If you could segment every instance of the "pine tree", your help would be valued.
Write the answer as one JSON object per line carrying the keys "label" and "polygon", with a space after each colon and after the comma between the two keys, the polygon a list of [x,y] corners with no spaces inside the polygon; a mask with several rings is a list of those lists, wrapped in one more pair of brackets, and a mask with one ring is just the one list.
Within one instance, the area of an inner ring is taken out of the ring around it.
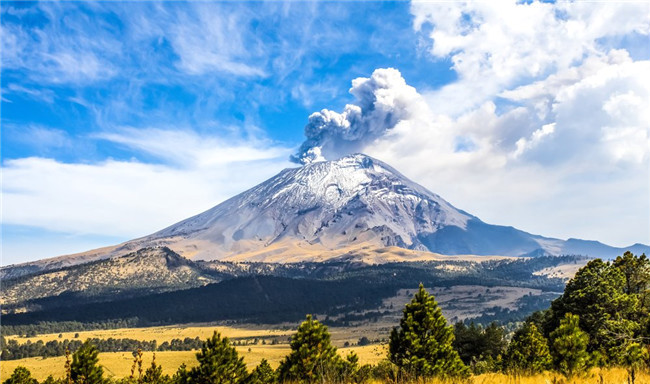
{"label": "pine tree", "polygon": [[200,366],[192,368],[189,374],[189,384],[204,384],[208,383],[235,384],[245,382],[248,376],[245,363],[243,361],[243,357],[240,358],[235,348],[230,345],[228,338],[221,338],[221,335],[215,331],[212,337],[205,341],[201,350],[196,356]]}
{"label": "pine tree", "polygon": [[8,379],[3,382],[3,384],[38,384],[37,380],[31,377],[31,372],[26,368],[22,366],[17,366],[14,370],[12,374]]}
{"label": "pine tree", "polygon": [[272,368],[266,359],[262,359],[259,365],[254,369],[249,378],[246,384],[273,384],[278,382],[276,372]]}
{"label": "pine tree", "polygon": [[501,359],[507,347],[507,342],[505,336],[505,330],[500,326],[493,322],[484,328],[476,325],[473,322],[468,326],[461,322],[454,325],[454,333],[455,337],[453,345],[463,362],[471,368],[472,372],[478,374],[490,371],[496,371],[500,370]]}
{"label": "pine tree", "polygon": [[312,383],[319,381],[331,381],[336,374],[337,369],[341,363],[335,347],[331,345],[330,336],[327,327],[323,325],[316,320],[313,320],[311,315],[307,315],[306,320],[299,326],[296,334],[292,336],[290,344],[291,348],[291,352],[281,363],[278,369],[280,380],[285,381],[294,381]]}
{"label": "pine tree", "polygon": [[174,384],[190,384],[191,380],[190,375],[190,371],[188,371],[186,365],[183,363],[177,370],[177,372],[172,376],[171,381]]}
{"label": "pine tree", "polygon": [[624,339],[632,337],[639,327],[638,323],[632,321],[638,312],[639,298],[636,294],[626,294],[627,284],[625,275],[621,268],[615,267],[598,259],[594,259],[578,271],[574,277],[566,286],[563,295],[552,302],[550,315],[545,326],[546,335],[550,336],[550,332],[558,327],[567,312],[580,316],[580,328],[589,335],[588,352],[599,351],[606,363],[615,364],[620,362],[624,352]]}
{"label": "pine tree", "polygon": [[551,360],[547,341],[534,324],[527,323],[515,333],[506,353],[506,368],[513,373],[535,374],[543,371],[550,366]]}
{"label": "pine tree", "polygon": [[64,367],[65,371],[65,384],[71,384],[73,383],[71,375],[71,368],[70,351],[68,347],[66,347],[65,351],[65,355],[66,359]]}
{"label": "pine tree", "polygon": [[395,327],[391,333],[389,343],[389,360],[397,366],[403,374],[415,377],[429,377],[436,376],[441,377],[466,375],[468,371],[453,346],[454,336],[453,327],[448,325],[434,297],[425,290],[421,283],[419,289],[410,303],[404,309],[399,330]]}
{"label": "pine tree", "polygon": [[339,382],[360,384],[365,382],[369,379],[372,369],[370,365],[359,366],[359,356],[354,352],[350,352],[345,359],[341,359],[341,362],[339,370]]}
{"label": "pine tree", "polygon": [[648,358],[648,353],[647,349],[643,348],[642,345],[636,342],[632,342],[627,344],[625,351],[625,357],[623,361],[627,369],[628,373],[628,383],[635,384],[636,378],[636,371],[643,366],[643,360]]}
{"label": "pine tree", "polygon": [[162,370],[162,366],[156,364],[155,359],[155,352],[153,355],[151,366],[147,368],[142,377],[142,383],[149,384],[162,384],[169,383],[170,379],[168,375],[163,375]]}
{"label": "pine tree", "polygon": [[81,346],[72,356],[72,362],[70,366],[70,376],[73,382],[79,384],[99,384],[103,383],[103,368],[98,363],[98,356],[99,352],[96,347],[87,340]]}
{"label": "pine tree", "polygon": [[44,384],[62,384],[64,383],[63,379],[56,379],[52,376],[54,375],[48,375],[48,377],[41,383]]}
{"label": "pine tree", "polygon": [[634,295],[637,299],[639,304],[637,310],[632,319],[641,322],[650,318],[650,261],[645,254],[637,256],[628,251],[622,256],[618,256],[613,262],[612,267],[616,268],[621,271],[625,278],[624,293],[630,295]]}
{"label": "pine tree", "polygon": [[579,316],[567,313],[557,329],[551,333],[553,358],[555,367],[566,376],[571,377],[578,373],[586,371],[589,365],[589,355],[587,349],[589,338],[587,334],[579,328]]}

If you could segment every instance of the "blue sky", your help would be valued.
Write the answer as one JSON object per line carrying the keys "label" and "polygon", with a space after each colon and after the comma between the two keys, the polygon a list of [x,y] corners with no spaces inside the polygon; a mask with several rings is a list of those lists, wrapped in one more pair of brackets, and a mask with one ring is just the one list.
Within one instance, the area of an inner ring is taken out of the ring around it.
{"label": "blue sky", "polygon": [[[98,2],[2,2],[2,90],[3,265],[84,250],[145,235],[208,208],[292,165],[288,156],[312,160],[332,159],[353,150],[379,157],[459,207],[491,223],[507,225],[548,236],[596,239],[619,247],[636,242],[650,243],[650,118],[646,109],[650,101],[649,66],[650,6],[644,2],[611,4],[521,3],[506,1],[494,7],[487,3],[338,2]],[[316,135],[305,137],[305,125]]]}

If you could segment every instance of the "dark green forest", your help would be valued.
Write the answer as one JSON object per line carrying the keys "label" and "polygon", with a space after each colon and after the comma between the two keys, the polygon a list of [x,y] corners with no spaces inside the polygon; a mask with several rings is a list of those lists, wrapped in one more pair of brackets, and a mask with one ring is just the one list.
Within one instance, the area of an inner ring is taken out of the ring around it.
{"label": "dark green forest", "polygon": [[[420,382],[422,378],[449,379],[453,382],[463,381],[471,375],[489,372],[501,372],[514,378],[550,370],[570,379],[583,375],[592,367],[623,367],[627,370],[629,383],[635,383],[637,376],[650,370],[650,260],[644,255],[636,256],[628,252],[611,262],[595,259],[579,270],[566,286],[562,295],[553,301],[548,309],[532,313],[511,335],[496,322],[485,326],[473,323],[449,325],[435,299],[421,284],[410,303],[405,306],[402,318],[390,334],[388,358],[375,366],[361,366],[355,353],[342,358],[331,344],[327,326],[308,315],[291,338],[291,350],[275,371],[264,360],[252,372],[248,372],[245,365],[230,341],[216,333],[202,344],[196,356],[199,365],[191,369],[181,366],[173,376],[164,375],[154,360],[147,370],[142,369],[141,351],[134,351],[134,363],[131,377],[112,381],[119,383],[152,383],[177,384],[222,383],[263,383],[296,382],[361,383],[373,378],[388,382]],[[65,368],[66,377],[58,379],[50,377],[44,383],[105,384],[112,380],[105,379],[97,358],[101,341],[88,340],[79,346],[69,360],[69,343],[65,351],[68,356]],[[24,367],[19,367],[3,384],[36,383]]]}
{"label": "dark green forest", "polygon": [[[509,286],[541,289],[549,294],[524,298],[516,311],[495,308],[476,321],[486,324],[492,321],[508,322],[521,320],[533,311],[545,308],[564,286],[565,280],[534,275],[535,271],[562,263],[581,263],[583,258],[576,256],[564,256],[509,260],[476,262],[457,261],[393,263],[378,265],[351,264],[342,262],[275,265],[251,263],[245,268],[230,265],[228,274],[219,272],[220,282],[197,287],[166,292],[145,293],[139,285],[124,291],[111,293],[67,292],[58,295],[29,300],[15,305],[29,308],[25,313],[11,313],[11,305],[3,316],[3,334],[52,331],[59,332],[76,323],[83,323],[82,328],[90,329],[128,322],[127,326],[146,326],[164,324],[217,321],[260,322],[269,324],[298,320],[306,313],[322,313],[339,319],[328,321],[329,326],[347,325],[351,322],[376,319],[384,314],[379,308],[383,299],[394,296],[398,289],[417,286],[419,281],[428,286],[445,287],[455,285]],[[28,281],[29,277],[21,276],[2,283],[9,286]],[[205,276],[210,268],[209,263],[193,263]],[[441,265],[462,266],[460,271],[446,270]],[[363,310],[374,310],[361,315],[356,313]]]}

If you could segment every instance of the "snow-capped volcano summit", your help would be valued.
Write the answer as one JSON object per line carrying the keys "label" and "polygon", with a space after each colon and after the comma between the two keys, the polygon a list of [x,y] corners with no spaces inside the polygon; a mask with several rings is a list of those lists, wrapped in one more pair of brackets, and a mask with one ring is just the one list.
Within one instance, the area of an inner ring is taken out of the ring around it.
{"label": "snow-capped volcano summit", "polygon": [[414,183],[386,164],[365,155],[355,154],[333,161],[317,162],[298,168],[284,170],[269,180],[213,208],[140,240],[145,242],[160,241],[173,248],[173,243],[185,244],[179,252],[200,258],[219,259],[289,241],[298,241],[310,245],[333,249],[345,247],[356,242],[370,242],[376,245],[428,250],[419,237],[450,226],[465,229],[469,221],[475,218],[455,208],[439,196]]}
{"label": "snow-capped volcano summit", "polygon": [[362,154],[353,154],[336,160],[311,163],[298,168],[286,169],[270,179],[200,214],[173,225],[149,236],[128,242],[118,249],[133,250],[148,246],[167,246],[182,255],[193,259],[216,260],[298,261],[327,259],[340,256],[351,248],[378,249],[384,247],[392,247],[450,255],[486,255],[519,256],[535,253],[558,254],[567,252],[589,254],[596,256],[615,256],[620,250],[598,243],[578,243],[532,235],[514,228],[486,224],[476,217],[454,207],[442,198],[407,178],[385,163]]}

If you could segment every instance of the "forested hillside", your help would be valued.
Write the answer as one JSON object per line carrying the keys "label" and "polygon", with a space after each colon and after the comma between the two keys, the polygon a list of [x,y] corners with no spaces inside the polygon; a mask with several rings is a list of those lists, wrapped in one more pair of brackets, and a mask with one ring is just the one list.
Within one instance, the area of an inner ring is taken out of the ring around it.
{"label": "forested hillside", "polygon": [[[226,320],[250,321],[271,323],[298,320],[306,311],[332,316],[347,313],[350,321],[358,311],[375,310],[361,319],[382,316],[381,302],[401,289],[411,289],[421,282],[429,287],[444,287],[470,285],[490,287],[505,286],[537,289],[551,294],[525,298],[516,313],[496,307],[480,321],[487,322],[495,319],[505,321],[521,319],[536,309],[544,308],[564,287],[565,279],[543,272],[559,265],[577,267],[585,263],[586,259],[573,256],[483,261],[436,261],[371,265],[343,262],[278,264],[256,263],[225,263],[221,262],[195,263],[184,259],[167,249],[161,248],[110,260],[101,261],[83,266],[16,278],[3,282],[6,300],[13,299],[3,309],[3,324],[10,325],[52,321],[102,322],[138,318],[141,325]],[[116,264],[122,269],[142,268],[142,273],[127,273],[123,276],[107,272],[116,270]]]}
{"label": "forested hillside", "polygon": [[[275,370],[264,358],[251,373],[230,340],[216,332],[202,344],[196,356],[198,364],[189,369],[183,363],[173,375],[163,375],[161,367],[154,362],[144,371],[141,350],[135,351],[131,376],[120,379],[113,378],[108,382],[151,384],[196,384],[208,382],[249,383],[363,383],[372,380],[389,383],[444,382],[518,382],[524,377],[540,381],[584,383],[593,377],[603,383],[617,369],[625,369],[627,383],[645,382],[650,376],[650,261],[645,255],[635,256],[628,252],[609,263],[596,258],[579,270],[561,295],[547,309],[532,314],[511,334],[499,324],[493,323],[487,326],[459,323],[454,326],[448,324],[435,298],[421,284],[410,302],[404,307],[401,319],[389,333],[387,358],[374,366],[361,364],[356,354],[341,356],[331,342],[327,326],[308,315],[291,338],[288,353]],[[138,344],[131,340],[88,340],[83,343],[77,341],[65,344],[50,342],[50,348],[73,348],[72,361],[68,356],[62,379],[48,378],[46,383],[105,384],[104,372],[97,359],[99,349],[130,347],[157,349],[156,345]],[[27,368],[18,367],[4,384],[37,383]],[[3,358],[11,358],[17,348],[15,340],[9,345],[3,340]],[[262,288],[268,288],[276,278],[250,278]],[[196,340],[186,339],[187,348],[198,348]],[[248,291],[253,296],[265,296],[258,291]],[[263,297],[263,301],[273,302],[272,297]]]}

